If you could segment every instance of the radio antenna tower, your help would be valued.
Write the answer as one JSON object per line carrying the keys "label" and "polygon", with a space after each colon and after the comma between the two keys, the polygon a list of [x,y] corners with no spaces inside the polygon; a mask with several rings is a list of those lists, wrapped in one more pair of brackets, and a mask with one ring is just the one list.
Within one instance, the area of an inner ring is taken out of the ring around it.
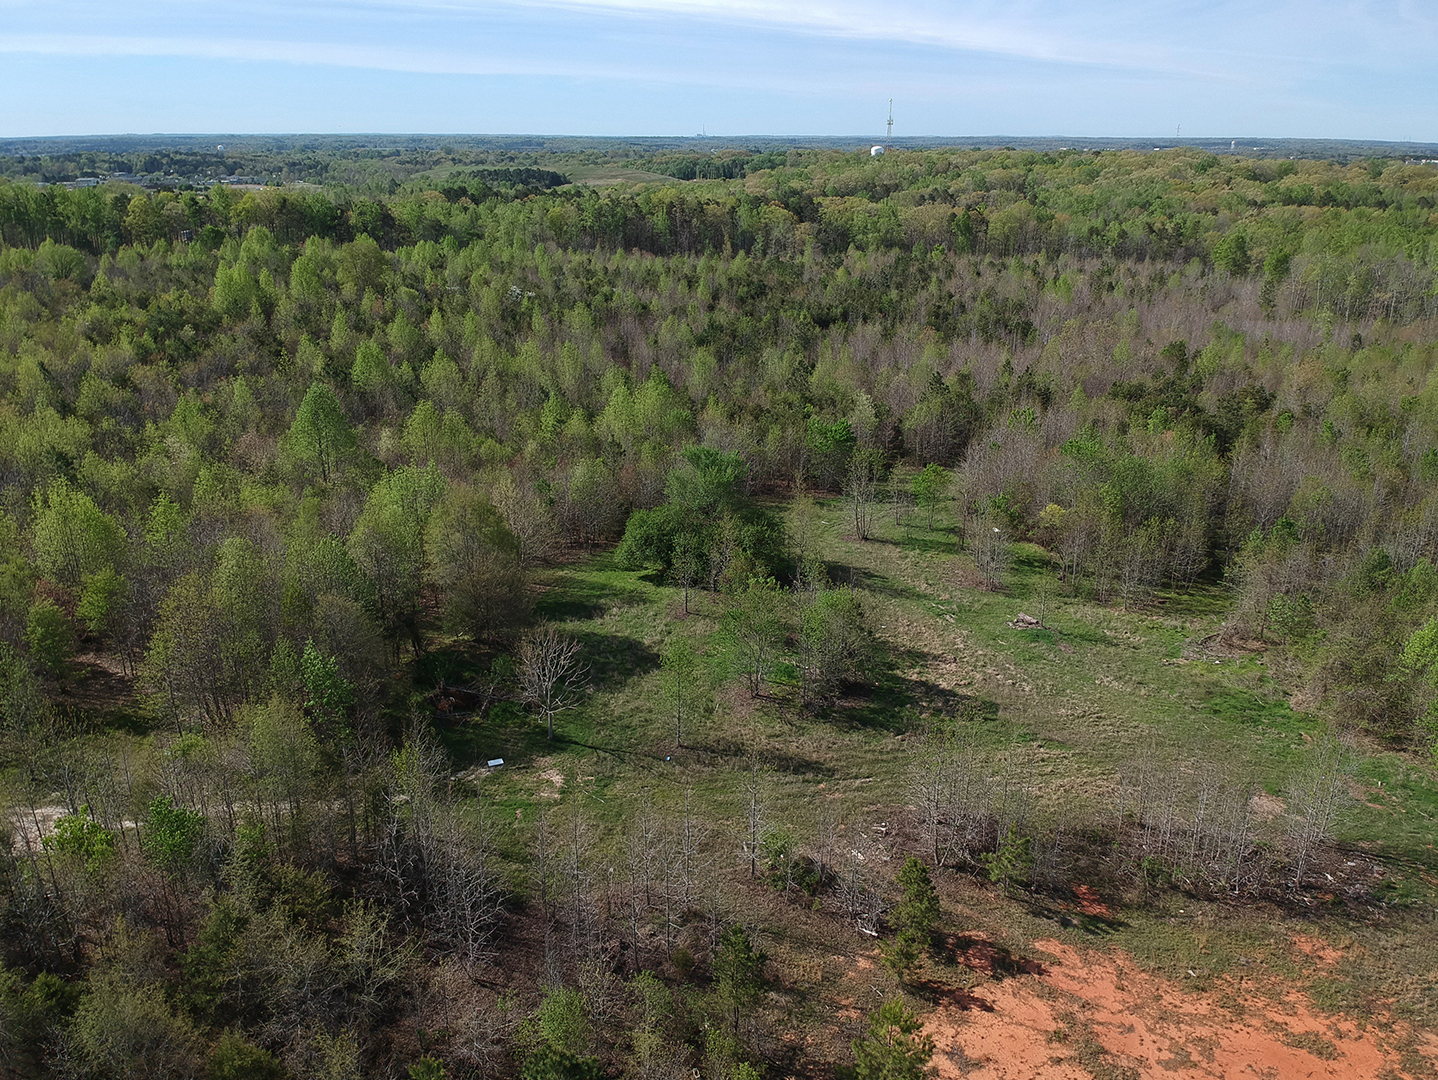
{"label": "radio antenna tower", "polygon": [[889,101],[889,113],[887,122],[886,143],[892,142],[893,119],[892,110],[892,97]]}

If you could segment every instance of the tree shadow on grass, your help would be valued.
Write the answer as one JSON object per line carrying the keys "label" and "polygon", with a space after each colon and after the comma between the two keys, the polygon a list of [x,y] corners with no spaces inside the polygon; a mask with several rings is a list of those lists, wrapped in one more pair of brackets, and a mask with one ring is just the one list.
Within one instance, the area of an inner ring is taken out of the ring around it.
{"label": "tree shadow on grass", "polygon": [[[620,742],[593,741],[591,724],[572,720],[576,714],[567,712],[556,717],[555,739],[548,740],[543,722],[524,707],[511,687],[502,700],[495,701],[483,715],[469,715],[447,719],[436,715],[433,722],[440,739],[459,768],[502,757],[509,765],[519,765],[566,747],[581,747],[627,759],[663,757],[646,751],[629,749]],[[614,691],[632,678],[654,671],[661,661],[658,653],[638,639],[623,635],[582,629],[573,635],[580,644],[582,660],[589,666],[590,685],[597,691]],[[453,656],[448,667],[441,663],[435,670],[466,671]],[[577,728],[572,736],[567,729]]]}
{"label": "tree shadow on grass", "polygon": [[634,582],[606,580],[584,575],[565,577],[562,583],[541,593],[535,604],[535,615],[540,620],[558,622],[575,622],[599,618],[615,607],[632,606],[646,603],[651,599],[643,587]]}
{"label": "tree shadow on grass", "polygon": [[1057,913],[1056,920],[1060,927],[1076,929],[1090,936],[1101,937],[1113,934],[1129,925],[1125,920],[1079,912]]}
{"label": "tree shadow on grass", "polygon": [[488,673],[495,658],[506,650],[492,643],[477,642],[464,639],[457,639],[430,648],[415,661],[411,676],[413,686],[420,691],[432,690],[441,680],[449,686],[467,686],[483,679]]}
{"label": "tree shadow on grass", "polygon": [[886,576],[865,568],[837,562],[825,562],[825,571],[831,582],[838,586],[847,586],[893,599],[920,602],[930,599],[918,590]]}
{"label": "tree shadow on grass", "polygon": [[1079,884],[1061,888],[1056,887],[1029,893],[1029,913],[1036,918],[1053,920],[1063,929],[1075,929],[1092,937],[1106,937],[1128,927],[1129,923],[1118,917],[1090,885]]}
{"label": "tree shadow on grass", "polygon": [[644,675],[657,669],[660,662],[660,654],[639,639],[623,635],[580,629],[573,635],[580,645],[582,661],[588,665],[592,684],[597,690],[613,690],[634,677]]}
{"label": "tree shadow on grass", "polygon": [[454,765],[461,770],[490,760],[503,759],[507,766],[522,765],[553,750],[555,743],[547,741],[543,724],[514,701],[501,701],[494,705],[484,715],[465,718],[450,725],[436,725],[436,733]]}
{"label": "tree shadow on grass", "polygon": [[818,760],[777,747],[765,746],[755,752],[755,747],[734,738],[722,735],[710,735],[686,743],[681,752],[711,758],[713,764],[726,764],[732,767],[747,767],[752,758],[756,758],[761,768],[797,776],[833,777],[836,773],[833,767]]}
{"label": "tree shadow on grass", "polygon": [[893,546],[905,551],[952,556],[957,555],[962,549],[958,538],[952,534],[946,535],[921,528],[917,531],[901,537],[887,538],[874,538],[869,542]]}
{"label": "tree shadow on grass", "polygon": [[848,687],[842,697],[816,713],[824,720],[839,727],[854,730],[866,729],[897,733],[915,727],[921,714],[932,714],[969,720],[993,720],[998,718],[999,708],[997,702],[919,678],[912,673],[923,669],[923,653],[911,650],[890,657],[873,668],[870,683]]}

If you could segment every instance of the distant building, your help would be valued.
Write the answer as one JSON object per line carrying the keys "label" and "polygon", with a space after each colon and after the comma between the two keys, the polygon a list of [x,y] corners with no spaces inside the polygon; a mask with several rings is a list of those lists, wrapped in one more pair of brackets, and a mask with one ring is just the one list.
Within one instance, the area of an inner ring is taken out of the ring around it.
{"label": "distant building", "polygon": [[871,148],[870,155],[873,157],[883,156],[886,151],[884,146],[880,145],[876,145]]}

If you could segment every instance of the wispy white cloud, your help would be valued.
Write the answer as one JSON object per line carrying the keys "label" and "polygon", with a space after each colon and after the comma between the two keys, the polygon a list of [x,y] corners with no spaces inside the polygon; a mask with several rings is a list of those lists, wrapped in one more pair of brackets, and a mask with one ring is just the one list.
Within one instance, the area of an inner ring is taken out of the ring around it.
{"label": "wispy white cloud", "polygon": [[[1104,64],[1122,67],[1162,67],[1150,50],[1134,50],[1123,43],[1123,36],[1105,32],[1109,18],[1095,13],[1091,4],[1077,18],[1070,5],[1021,3],[941,2],[856,3],[851,0],[794,0],[778,4],[761,0],[370,0],[361,4],[373,10],[403,10],[470,14],[500,10],[558,12],[654,22],[678,18],[737,28],[777,30],[800,36],[840,38],[878,43],[897,43],[1077,64]],[[1117,20],[1131,24],[1134,10],[1124,3]]]}
{"label": "wispy white cloud", "polygon": [[[0,0],[0,64],[67,72],[27,107],[42,116],[45,96],[69,95],[79,116],[101,87],[99,70],[132,72],[140,83],[161,73],[192,82],[242,63],[268,63],[264,83],[296,88],[275,98],[284,108],[326,116],[370,116],[398,92],[394,115],[492,115],[502,102],[514,101],[510,116],[554,116],[522,130],[570,130],[581,114],[590,130],[608,130],[604,102],[617,116],[641,101],[643,117],[693,115],[717,123],[727,109],[753,109],[730,130],[853,131],[889,95],[901,99],[906,130],[1097,133],[1182,128],[1355,132],[1355,124],[1381,121],[1415,134],[1438,123],[1438,108],[1420,89],[1438,43],[1438,0],[993,0],[576,0],[126,0]],[[438,102],[416,75],[488,77],[482,101]],[[15,124],[22,87],[10,87],[0,122]],[[367,104],[355,97],[354,87],[376,88]],[[136,100],[136,112],[159,110],[159,103]]]}
{"label": "wispy white cloud", "polygon": [[[707,29],[787,35],[795,41],[833,39],[859,44],[916,46],[945,52],[982,54],[1047,62],[1231,78],[1234,71],[1206,61],[1202,53],[1174,47],[1159,37],[1136,44],[1134,10],[1126,4],[1086,8],[1081,14],[1053,2],[998,5],[979,0],[958,3],[933,0],[900,0],[881,7],[844,0],[795,0],[786,4],[753,0],[343,0],[299,0],[297,4],[214,2],[198,7],[166,0],[138,0],[121,8],[86,0],[61,0],[43,7],[32,0],[0,0],[0,9],[29,15],[0,36],[0,50],[43,52],[36,41],[107,37],[93,30],[102,25],[114,30],[113,55],[227,55],[201,51],[231,45],[233,28],[259,24],[282,31],[274,39],[240,41],[247,54],[273,57],[285,44],[307,49],[303,31],[339,31],[322,35],[344,39],[347,31],[382,35],[384,42],[403,42],[422,27],[449,48],[411,48],[423,58],[388,59],[389,45],[312,62],[356,64],[394,70],[471,70],[453,54],[453,46],[491,23],[506,22],[519,32],[505,43],[511,51],[541,52],[573,31],[575,22],[633,34],[685,39],[697,52]],[[616,78],[646,67],[628,63],[617,66]],[[97,54],[105,48],[96,40],[77,54]],[[92,28],[87,36],[67,33],[76,24]],[[543,68],[542,56],[530,56]]]}
{"label": "wispy white cloud", "polygon": [[[527,50],[509,48],[503,41],[480,48],[438,49],[397,44],[381,46],[338,42],[190,36],[46,33],[0,34],[0,53],[63,57],[170,58],[281,64],[445,76],[522,76],[720,88],[733,85],[734,68],[722,58],[708,63],[683,58],[603,59],[603,50],[590,49],[582,55],[571,49]],[[759,65],[745,71],[744,82],[752,88],[811,94],[867,86],[879,94],[881,77],[839,69],[815,71],[783,65]],[[930,74],[922,83],[927,92],[960,90],[967,85],[960,76],[942,72]],[[883,86],[894,87],[893,77],[884,75]]]}
{"label": "wispy white cloud", "polygon": [[633,72],[615,65],[593,64],[577,67],[572,63],[511,54],[487,55],[392,46],[362,45],[316,41],[299,41],[218,37],[187,37],[78,34],[0,34],[0,53],[30,53],[58,56],[94,56],[179,57],[335,66],[430,74],[493,75],[575,75],[604,78],[623,78]]}

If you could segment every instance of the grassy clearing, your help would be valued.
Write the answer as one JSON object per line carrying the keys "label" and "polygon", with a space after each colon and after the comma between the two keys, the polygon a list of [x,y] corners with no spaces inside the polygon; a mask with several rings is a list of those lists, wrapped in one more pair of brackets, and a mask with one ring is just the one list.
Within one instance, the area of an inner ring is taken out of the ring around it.
{"label": "grassy clearing", "polygon": [[668,184],[678,183],[672,177],[639,169],[613,165],[597,164],[595,165],[577,165],[566,168],[565,172],[572,183],[593,186],[609,186],[627,183],[649,183],[658,182]]}
{"label": "grassy clearing", "polygon": [[[721,630],[721,599],[696,592],[686,617],[680,592],[648,574],[619,570],[607,552],[551,572],[543,582],[537,613],[581,640],[593,673],[593,692],[582,707],[561,717],[554,745],[511,710],[446,735],[460,769],[499,755],[510,764],[482,780],[484,794],[510,810],[568,806],[585,784],[609,786],[615,801],[582,796],[601,827],[620,827],[640,790],[671,796],[692,787],[716,820],[727,820],[735,807],[734,779],[755,753],[771,772],[776,803],[799,820],[818,791],[842,813],[902,802],[901,780],[910,739],[937,716],[971,716],[994,758],[1023,773],[1041,807],[1058,814],[1110,805],[1120,771],[1141,754],[1158,754],[1177,763],[1215,761],[1280,797],[1321,720],[1293,709],[1260,656],[1185,659],[1184,645],[1212,633],[1221,622],[1224,595],[1214,586],[1161,596],[1148,610],[1126,611],[1094,604],[1059,585],[1046,553],[1022,544],[1003,592],[989,592],[964,585],[971,563],[957,548],[952,523],[940,519],[933,529],[884,521],[870,543],[846,539],[843,506],[835,499],[818,503],[818,540],[831,578],[862,593],[887,661],[870,690],[818,716],[795,708],[781,693],[752,700],[732,676],[731,653]],[[1344,824],[1342,840],[1426,866],[1434,866],[1433,831],[1438,795],[1433,777],[1403,757],[1389,753],[1369,757],[1359,772],[1363,796]],[[671,637],[684,637],[703,658],[710,695],[678,748],[658,669],[661,650]],[[1007,625],[1020,610],[1034,614],[1042,603],[1046,630],[1018,631]],[[565,778],[561,787],[531,778],[539,761]]]}
{"label": "grassy clearing", "polygon": [[[469,772],[478,804],[503,824],[517,879],[539,814],[559,822],[581,813],[598,863],[622,869],[625,832],[641,799],[674,811],[686,801],[709,826],[709,862],[746,893],[742,905],[770,950],[793,1007],[839,1015],[851,999],[839,969],[876,960],[857,939],[835,949],[833,918],[770,894],[739,871],[743,778],[754,759],[764,768],[772,822],[805,843],[836,821],[842,837],[874,836],[895,824],[911,745],[936,718],[963,715],[995,768],[1023,778],[1044,817],[1075,819],[1112,805],[1120,771],[1142,753],[1173,761],[1181,783],[1188,763],[1219,762],[1280,798],[1320,720],[1294,708],[1260,656],[1186,660],[1185,645],[1211,634],[1221,622],[1224,597],[1214,586],[1162,597],[1150,610],[1128,611],[1098,606],[1058,585],[1046,555],[1023,547],[1004,592],[986,592],[962,584],[973,568],[946,521],[931,529],[883,524],[872,542],[846,540],[842,506],[821,501],[819,538],[831,578],[861,591],[886,657],[869,690],[817,715],[796,708],[782,691],[753,700],[735,678],[719,598],[696,592],[685,615],[681,593],[648,574],[620,570],[607,552],[549,572],[538,612],[581,640],[593,669],[593,691],[581,707],[560,717],[554,743],[519,709],[499,707],[486,719],[444,733],[460,770],[502,755],[504,768]],[[1059,898],[1007,902],[964,874],[941,873],[950,920],[1021,960],[1042,937],[1123,948],[1142,966],[1196,992],[1224,993],[1229,981],[1257,977],[1278,985],[1311,985],[1319,1007],[1361,1016],[1380,1011],[1380,997],[1414,1020],[1432,1015],[1424,977],[1437,959],[1422,935],[1390,926],[1351,926],[1338,913],[1315,910],[1310,918],[1160,894],[1138,909],[1113,903],[1108,915],[1083,914]],[[1394,753],[1366,757],[1354,789],[1361,795],[1340,840],[1407,861],[1388,865],[1381,895],[1401,909],[1403,926],[1433,904],[1435,782],[1418,764]],[[658,665],[665,642],[681,636],[702,656],[710,695],[678,747]],[[957,952],[952,966],[929,964],[934,1000],[966,994],[975,975]],[[1338,943],[1340,961],[1321,965],[1295,948],[1295,937]],[[842,1021],[803,1026],[840,1047],[857,1032]],[[1044,596],[1045,631],[1016,631],[1007,625],[1020,610],[1032,614]]]}

